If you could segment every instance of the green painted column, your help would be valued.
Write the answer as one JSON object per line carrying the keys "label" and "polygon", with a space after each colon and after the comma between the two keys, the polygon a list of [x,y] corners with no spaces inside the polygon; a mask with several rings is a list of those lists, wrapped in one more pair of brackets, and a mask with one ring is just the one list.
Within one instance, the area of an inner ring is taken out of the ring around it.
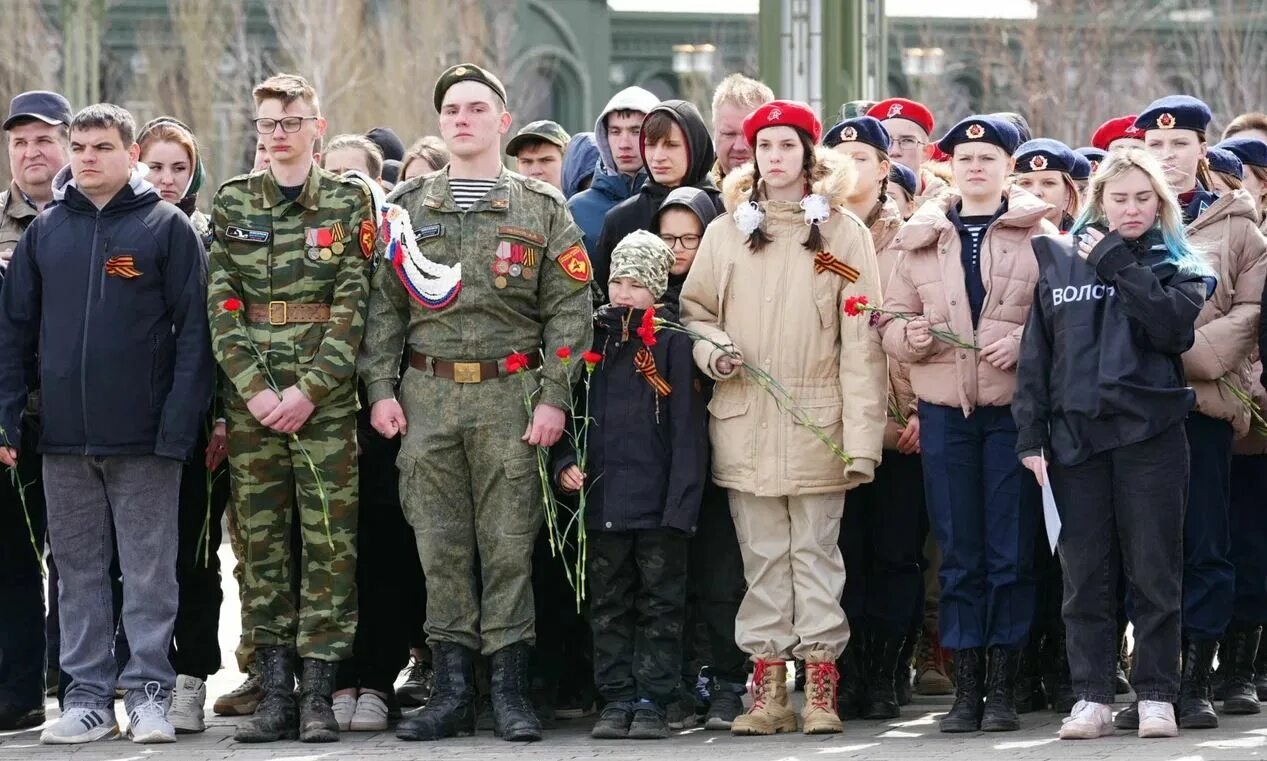
{"label": "green painted column", "polygon": [[[823,121],[834,121],[842,102],[862,97],[864,91],[863,0],[760,0],[758,20],[758,63],[762,80],[771,85],[779,97],[787,97],[796,89],[794,81],[808,87],[814,80],[813,72],[806,70],[806,51],[795,46],[808,44],[805,36],[793,34],[787,26],[797,24],[795,17],[800,11],[818,19],[802,19],[803,27],[819,29],[819,53],[816,60],[807,63],[818,68],[818,92],[810,92],[810,99],[821,101]],[[785,72],[785,59],[802,62]]]}

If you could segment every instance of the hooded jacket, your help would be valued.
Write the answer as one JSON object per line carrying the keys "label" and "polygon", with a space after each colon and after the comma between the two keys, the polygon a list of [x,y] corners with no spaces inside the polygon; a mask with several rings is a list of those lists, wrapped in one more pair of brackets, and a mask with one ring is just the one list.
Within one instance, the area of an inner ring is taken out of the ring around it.
{"label": "hooded jacket", "polygon": [[[651,230],[658,234],[660,225],[660,217],[669,208],[681,208],[691,211],[699,221],[701,236],[718,214],[718,210],[712,197],[708,192],[697,188],[680,188],[670,193],[670,196],[678,196],[686,200],[667,197],[655,214],[652,221]],[[677,275],[670,272],[668,280],[668,288],[661,300],[676,320],[679,311],[679,304],[682,288],[687,274]]]}
{"label": "hooded jacket", "polygon": [[[1044,218],[1050,206],[1026,191],[1013,187],[1007,191],[1007,209],[984,231],[979,254],[985,298],[979,321],[974,328],[961,255],[961,236],[949,216],[961,199],[956,191],[946,190],[923,205],[901,229],[891,245],[902,253],[889,280],[883,303],[886,310],[926,316],[934,328],[946,330],[982,348],[1007,337],[1018,344],[1029,312],[1038,273],[1029,240],[1038,235],[1058,232]],[[960,408],[967,417],[979,406],[1010,405],[1015,385],[1015,370],[1000,370],[983,358],[980,353],[935,339],[928,348],[918,352],[906,338],[906,320],[881,320],[884,348],[891,359],[908,365],[914,393],[922,402]]]}
{"label": "hooded jacket", "polygon": [[[658,373],[671,386],[668,396],[660,398],[634,366],[635,355],[644,345],[636,333],[645,311],[607,305],[596,314],[594,351],[604,356],[590,381],[588,413],[592,419],[588,434],[586,523],[591,531],[627,531],[672,528],[691,535],[695,532],[705,481],[708,454],[705,403],[695,380],[690,338],[686,334],[660,329],[650,350]],[[553,449],[555,483],[564,468],[576,464],[575,452],[566,435]],[[656,313],[663,318],[671,316],[661,307]],[[584,395],[585,384],[578,384],[578,393]]]}
{"label": "hooded jacket", "polygon": [[[803,211],[795,201],[762,201],[765,229],[773,241],[757,253],[750,249],[732,214],[719,215],[708,228],[681,294],[682,323],[705,338],[694,343],[695,364],[717,382],[709,407],[713,479],[719,486],[767,497],[839,493],[872,480],[881,455],[885,422],[886,364],[878,337],[865,318],[846,317],[842,311],[846,298],[862,295],[875,304],[880,294],[878,267],[870,235],[860,219],[842,208],[856,177],[852,162],[842,155],[820,147],[815,154],[819,170],[826,170],[812,185],[812,192],[828,197],[833,211],[820,228],[826,252],[858,273],[854,282],[831,271],[816,271],[814,254],[804,248],[807,231]],[[809,429],[776,403],[774,398],[741,369],[726,377],[717,373],[718,346],[734,346],[742,355],[744,363],[768,371],[803,407],[810,420],[854,460],[847,466]],[[729,173],[723,185],[728,211],[750,199],[754,174],[751,162]]]}
{"label": "hooded jacket", "polygon": [[562,191],[565,199],[569,199],[581,191],[582,185],[593,177],[599,165],[599,153],[593,132],[583,132],[573,135],[565,151],[562,169]]}
{"label": "hooded jacket", "polygon": [[[605,298],[611,251],[626,235],[635,230],[651,228],[653,218],[672,189],[648,178],[638,193],[618,204],[607,213],[596,248],[590,252],[596,282]],[[686,136],[689,162],[680,187],[696,187],[709,193],[718,211],[722,211],[721,192],[714,183],[711,172],[716,157],[710,132],[698,110],[693,104],[682,100],[668,100],[653,108],[650,113],[663,112],[671,116]],[[645,163],[645,132],[642,149]]]}
{"label": "hooded jacket", "polygon": [[213,375],[206,307],[206,262],[201,243],[184,212],[160,199],[154,188],[135,170],[129,183],[99,210],[78,190],[66,166],[53,181],[55,202],[30,225],[20,242],[0,297],[0,427],[16,433],[27,394],[24,372],[34,369],[38,347],[38,373],[44,401],[41,452],[56,454],[103,455],[157,455],[183,461],[191,452],[211,396]]}
{"label": "hooded jacket", "polygon": [[620,173],[615,163],[606,130],[606,119],[612,112],[627,111],[650,112],[660,101],[655,95],[640,87],[628,87],[613,96],[595,121],[594,138],[599,158],[590,187],[568,198],[567,207],[577,225],[582,229],[584,247],[592,255],[596,248],[606,213],[617,204],[633,195],[641,188],[647,176],[644,168],[632,177]]}
{"label": "hooded jacket", "polygon": [[1194,344],[1196,319],[1204,305],[1209,285],[1199,273],[1181,270],[1171,261],[1159,231],[1153,230],[1137,241],[1124,241],[1118,233],[1107,234],[1085,261],[1078,255],[1073,235],[1037,236],[1032,242],[1039,269],[1038,285],[1024,333],[1012,410],[1018,429],[1016,451],[1021,458],[1044,451],[1053,454],[1062,465],[1073,466],[1105,451],[1144,441],[1183,421],[1195,403],[1195,393],[1186,385],[1180,355]]}
{"label": "hooded jacket", "polygon": [[1218,285],[1213,295],[1207,299],[1198,319],[1195,343],[1183,356],[1185,375],[1197,394],[1196,411],[1209,417],[1230,422],[1238,437],[1249,431],[1250,417],[1247,407],[1223,384],[1223,380],[1243,391],[1249,391],[1250,356],[1255,345],[1260,318],[1260,307],[1267,270],[1267,242],[1258,230],[1258,217],[1251,197],[1246,191],[1238,190],[1221,196],[1201,212],[1187,228],[1188,236],[1194,248],[1202,252],[1217,278]]}

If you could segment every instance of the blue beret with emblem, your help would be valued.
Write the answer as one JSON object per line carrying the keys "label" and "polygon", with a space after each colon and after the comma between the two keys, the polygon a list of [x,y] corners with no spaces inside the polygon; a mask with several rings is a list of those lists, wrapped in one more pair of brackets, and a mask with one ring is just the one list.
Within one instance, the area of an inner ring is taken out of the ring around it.
{"label": "blue beret with emblem", "polygon": [[1199,99],[1186,95],[1171,95],[1156,100],[1140,113],[1135,122],[1135,128],[1145,130],[1168,130],[1179,129],[1195,131],[1203,136],[1212,118],[1212,113],[1208,105]]}
{"label": "blue beret with emblem", "polygon": [[1046,138],[1038,138],[1026,142],[1019,146],[1013,154],[1016,173],[1028,173],[1042,171],[1057,171],[1067,174],[1072,174],[1077,164],[1076,155],[1068,146],[1057,140]]}
{"label": "blue beret with emblem", "polygon": [[1233,154],[1245,165],[1267,168],[1267,142],[1255,138],[1245,137],[1233,137],[1218,144],[1214,147],[1225,150]]}
{"label": "blue beret with emblem", "polygon": [[868,116],[863,116],[844,120],[832,127],[823,138],[823,146],[831,148],[843,143],[857,142],[872,146],[887,154],[891,143],[890,137],[886,129],[878,119]]}
{"label": "blue beret with emblem", "polygon": [[1217,172],[1243,179],[1244,173],[1243,161],[1233,152],[1222,147],[1216,146],[1207,149],[1206,156],[1211,170]]}
{"label": "blue beret with emblem", "polygon": [[967,143],[984,143],[1000,147],[1010,156],[1017,148],[1021,141],[1019,131],[1011,122],[992,116],[974,115],[961,120],[945,134],[937,144],[940,149],[948,155],[952,155],[956,146]]}
{"label": "blue beret with emblem", "polygon": [[918,179],[914,171],[899,162],[894,161],[890,163],[890,168],[888,177],[889,182],[897,184],[905,190],[910,197],[915,198],[917,194]]}

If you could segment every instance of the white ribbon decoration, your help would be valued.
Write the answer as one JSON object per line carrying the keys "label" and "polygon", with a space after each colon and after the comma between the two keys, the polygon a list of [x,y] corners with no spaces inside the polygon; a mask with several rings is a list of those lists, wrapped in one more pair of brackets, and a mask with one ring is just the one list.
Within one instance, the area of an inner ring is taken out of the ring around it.
{"label": "white ribbon decoration", "polygon": [[752,201],[748,201],[738,205],[733,214],[734,219],[739,230],[746,236],[750,235],[761,226],[765,216],[763,211],[758,204]]}
{"label": "white ribbon decoration", "polygon": [[831,208],[830,203],[826,197],[820,194],[810,194],[801,199],[800,206],[804,211],[804,220],[807,225],[826,222],[830,216]]}

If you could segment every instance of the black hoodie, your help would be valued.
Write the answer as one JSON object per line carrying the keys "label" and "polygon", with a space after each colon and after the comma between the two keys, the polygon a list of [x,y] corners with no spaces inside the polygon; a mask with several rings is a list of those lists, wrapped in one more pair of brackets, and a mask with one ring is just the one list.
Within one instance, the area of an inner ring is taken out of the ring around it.
{"label": "black hoodie", "polygon": [[1066,467],[1078,464],[1098,453],[1143,441],[1184,420],[1195,403],[1195,392],[1186,386],[1181,355],[1195,343],[1195,322],[1211,289],[1207,280],[1198,274],[1176,268],[1158,231],[1154,230],[1135,241],[1124,241],[1118,233],[1109,233],[1084,261],[1076,252],[1076,239],[1069,235],[1035,237],[1032,242],[1040,272],[1029,318],[1024,329],[1012,412],[1018,431],[1016,450],[1021,458],[1045,450]]}
{"label": "black hoodie", "polygon": [[[656,182],[649,174],[648,179],[639,192],[615,206],[607,212],[595,251],[590,252],[594,275],[594,283],[603,293],[600,302],[605,304],[611,254],[616,245],[628,234],[639,229],[650,230],[652,222],[662,203],[672,189]],[[662,111],[670,115],[682,130],[687,140],[689,164],[680,186],[695,187],[708,192],[719,214],[724,210],[720,192],[710,174],[716,159],[714,148],[709,130],[697,108],[685,100],[667,100],[655,107],[647,116]],[[642,149],[645,164],[645,142]]]}
{"label": "black hoodie", "polygon": [[[654,215],[650,228],[652,232],[659,233],[661,215],[668,209],[676,207],[686,209],[693,213],[699,221],[701,236],[719,212],[714,201],[714,196],[697,188],[685,187],[676,189],[670,193]],[[687,273],[677,275],[670,273],[668,279],[668,287],[661,301],[676,321],[680,310],[680,295]]]}

